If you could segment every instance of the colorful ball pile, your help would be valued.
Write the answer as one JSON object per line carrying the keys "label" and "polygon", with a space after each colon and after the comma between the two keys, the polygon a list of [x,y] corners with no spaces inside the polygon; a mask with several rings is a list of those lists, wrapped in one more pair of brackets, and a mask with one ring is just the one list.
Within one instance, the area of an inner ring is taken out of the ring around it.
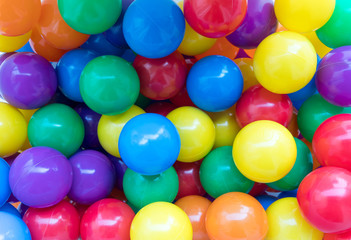
{"label": "colorful ball pile", "polygon": [[200,240],[323,240],[351,240],[351,0],[57,0],[0,0],[0,150],[0,240]]}

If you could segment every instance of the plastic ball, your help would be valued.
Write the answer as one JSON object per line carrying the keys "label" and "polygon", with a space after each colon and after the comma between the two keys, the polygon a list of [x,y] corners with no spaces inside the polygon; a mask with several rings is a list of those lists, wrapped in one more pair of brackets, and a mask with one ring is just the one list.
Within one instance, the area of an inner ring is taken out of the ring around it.
{"label": "plastic ball", "polygon": [[0,158],[0,200],[0,211],[2,211],[1,208],[7,201],[9,198],[11,194],[11,191],[9,183],[9,173],[10,169],[9,165],[4,159]]}
{"label": "plastic ball", "polygon": [[[276,0],[274,6],[275,13],[279,22],[286,28],[289,30],[297,32],[310,32],[320,28],[328,22],[333,13],[335,6],[335,0],[314,0],[310,1],[298,0]],[[318,8],[315,7],[318,6]]]}
{"label": "plastic ball", "polygon": [[9,213],[20,218],[22,218],[21,215],[17,209],[11,204],[7,202],[1,207],[0,208],[0,212],[4,212]]}
{"label": "plastic ball", "polygon": [[157,175],[148,176],[140,174],[135,172],[130,169],[127,169],[124,175],[123,180],[123,189],[125,194],[128,201],[133,204],[136,208],[140,209],[149,204],[162,201],[165,202],[173,202],[177,195],[179,187],[179,182],[177,173],[173,167],[170,168],[161,173]]}
{"label": "plastic ball", "polygon": [[256,196],[260,195],[265,194],[265,192],[268,187],[266,184],[262,183],[255,182],[253,187],[249,193],[248,194],[255,197]]}
{"label": "plastic ball", "polygon": [[257,48],[260,42],[265,38],[276,31],[277,25],[277,19],[274,12],[274,0],[248,0],[247,12],[242,24],[234,32],[227,36],[227,39],[234,45],[240,48],[249,49]]}
{"label": "plastic ball", "polygon": [[62,240],[75,240],[79,237],[79,233],[80,221],[78,213],[75,207],[66,201],[61,201],[61,202],[51,207],[42,209],[34,208],[29,208],[24,215],[23,220],[27,225],[30,231],[33,240],[49,239]]}
{"label": "plastic ball", "polygon": [[49,102],[54,95],[57,88],[57,78],[54,69],[50,63],[42,57],[34,53],[17,53],[7,58],[1,65],[0,74],[0,89],[2,97],[13,106],[22,109],[35,109],[43,106]]}
{"label": "plastic ball", "polygon": [[297,138],[295,138],[294,137],[297,148],[297,155],[295,163],[293,167],[287,175],[281,179],[275,182],[269,183],[267,185],[272,188],[281,191],[288,191],[292,190],[297,189],[304,177],[312,171],[313,167],[313,161],[311,153],[309,149],[306,145],[306,144]]}
{"label": "plastic ball", "polygon": [[[347,0],[335,0],[335,8],[332,15],[326,24],[322,27],[316,31],[318,37],[325,46],[332,48],[337,48],[342,46],[346,46],[351,44],[350,38],[348,36],[351,32],[351,27],[348,23],[350,22],[351,18],[351,13],[348,11],[351,6],[351,2]],[[318,0],[317,4],[319,5],[320,3]]]}
{"label": "plastic ball", "polygon": [[193,232],[191,222],[188,216],[182,209],[175,205],[170,203],[162,202],[156,202],[148,205],[142,209],[138,212],[133,220],[131,227],[131,240],[151,240],[172,239],[176,236],[183,240],[193,240]]}
{"label": "plastic ball", "polygon": [[56,67],[56,71],[58,80],[58,85],[62,93],[68,98],[74,101],[79,102],[83,102],[80,91],[79,86],[79,82],[81,74],[85,66],[92,60],[99,56],[95,52],[83,49],[76,49],[67,53],[61,58]]}
{"label": "plastic ball", "polygon": [[234,59],[237,55],[239,51],[239,48],[233,45],[224,37],[217,39],[216,41],[210,49],[203,53],[199,54],[194,57],[197,59],[201,59],[207,57],[207,56],[218,55],[224,56],[231,59]]}
{"label": "plastic ball", "polygon": [[288,126],[292,118],[293,112],[293,106],[291,101],[287,95],[277,94],[271,92],[267,90],[260,85],[255,85],[243,93],[236,105],[236,117],[238,122],[241,127],[243,127],[255,121],[262,120],[269,120],[277,122],[286,127]]}
{"label": "plastic ball", "polygon": [[79,0],[58,0],[58,5],[60,13],[65,22],[72,28],[77,31],[86,34],[98,34],[103,32],[107,30],[115,24],[121,13],[122,9],[122,0],[104,0],[97,2],[94,0],[81,1]]}
{"label": "plastic ball", "polygon": [[98,136],[99,141],[105,151],[112,155],[117,157],[121,157],[118,146],[120,134],[123,128],[128,121],[138,115],[145,113],[140,107],[134,105],[129,109],[123,113],[111,116],[106,115],[102,115],[99,121],[97,130]]}
{"label": "plastic ball", "polygon": [[[254,240],[263,240],[267,234],[268,228],[267,216],[262,206],[256,199],[245,193],[233,192],[231,193],[227,193],[217,198],[210,206],[207,211],[206,218],[206,229],[210,239],[217,240],[237,240],[241,239]],[[229,217],[230,216],[241,216],[239,217]],[[227,215],[228,217],[222,217]]]}
{"label": "plastic ball", "polygon": [[17,239],[26,240],[32,240],[31,233],[30,233],[28,228],[24,222],[23,223],[22,219],[12,214],[5,212],[0,212],[0,236],[7,240],[19,240]]}
{"label": "plastic ball", "polygon": [[351,90],[350,82],[349,78],[351,77],[351,65],[349,61],[351,60],[351,46],[345,46],[333,50],[324,57],[321,62],[318,68],[316,78],[316,83],[317,89],[321,96],[334,105],[345,107],[351,107],[351,98],[349,94]]}
{"label": "plastic ball", "polygon": [[184,0],[184,15],[186,19],[189,24],[195,31],[204,36],[212,38],[218,38],[223,37],[231,33],[237,29],[243,21],[246,14],[247,8],[247,1],[245,0]]}
{"label": "plastic ball", "polygon": [[66,196],[70,189],[72,184],[72,168],[66,157],[56,150],[48,147],[33,147],[21,153],[15,160],[11,167],[9,175],[9,181],[12,192],[17,199],[28,206],[38,208],[43,208],[55,205],[62,200]]}
{"label": "plastic ball", "polygon": [[282,32],[274,33],[262,41],[255,52],[254,61],[254,71],[259,83],[268,90],[274,93],[282,94],[286,94],[298,91],[307,85],[313,77],[315,73],[317,65],[317,57],[316,52],[313,46],[306,37],[294,32],[284,31]]}
{"label": "plastic ball", "polygon": [[298,113],[297,118],[298,126],[304,138],[310,142],[312,142],[313,137],[317,129],[323,122],[329,118],[338,114],[351,113],[351,107],[345,108],[336,106],[328,102],[319,94],[315,94],[304,102],[301,107]]}
{"label": "plastic ball", "polygon": [[72,166],[73,173],[73,177],[72,186],[68,195],[70,199],[80,204],[90,205],[97,201],[107,197],[111,192],[114,186],[115,182],[115,170],[113,165],[109,158],[103,154],[97,151],[93,150],[84,150],[73,155],[69,160]]}
{"label": "plastic ball", "polygon": [[165,100],[175,96],[182,88],[185,83],[187,76],[187,66],[183,56],[177,51],[163,58],[159,59],[151,59],[143,57],[139,55],[136,58],[133,63],[133,66],[137,72],[140,80],[140,92],[145,96],[151,99],[156,100]]}
{"label": "plastic ball", "polygon": [[179,189],[176,198],[177,199],[192,195],[197,195],[202,196],[206,193],[201,183],[200,178],[199,172],[200,170],[201,161],[198,161],[190,163],[185,163],[177,161],[173,166],[175,169],[177,173],[179,180]]}
{"label": "plastic ball", "polygon": [[133,219],[135,215],[132,209],[125,203],[119,200],[113,199],[104,199],[95,203],[88,208],[84,214],[81,220],[80,231],[82,240],[93,240],[97,239],[114,240],[112,239],[129,240],[130,238],[130,227]]}
{"label": "plastic ball", "polygon": [[118,142],[118,146],[121,157],[127,166],[132,170],[138,173],[146,175],[154,175],[159,174],[172,166],[177,159],[181,146],[180,147],[181,140],[174,124],[169,120],[167,118],[157,114],[147,113],[135,117],[128,121],[121,131]]}
{"label": "plastic ball", "polygon": [[82,97],[87,106],[96,112],[101,114],[114,115],[124,112],[130,108],[137,100],[140,88],[139,78],[134,68],[126,61],[120,57],[108,55],[109,56],[102,56],[94,59],[86,65],[81,75],[79,83]]}
{"label": "plastic ball", "polygon": [[29,42],[27,42],[24,46],[16,51],[17,52],[34,52],[32,48],[31,47]]}
{"label": "plastic ball", "polygon": [[316,51],[319,57],[320,56],[322,58],[328,53],[332,50],[332,49],[328,47],[320,41],[320,40],[317,35],[315,31],[312,32],[304,33],[303,34],[304,36],[308,38],[311,43],[312,43],[315,48]]}
{"label": "plastic ball", "polygon": [[272,196],[266,195],[260,195],[255,197],[257,201],[259,201],[262,206],[266,211],[268,207],[273,203],[279,199],[277,198]]}
{"label": "plastic ball", "polygon": [[200,110],[196,108],[192,107],[181,107],[174,110],[167,115],[167,118],[174,124],[178,131],[180,136],[181,142],[180,152],[177,160],[183,162],[194,162],[199,160],[206,156],[211,150],[214,144],[215,138],[215,128],[213,123],[211,119],[207,114]]}
{"label": "plastic ball", "polygon": [[188,196],[178,200],[175,204],[176,205],[182,209],[188,216],[191,222],[193,231],[193,240],[209,240],[206,229],[205,224],[205,219],[207,211],[211,203],[212,202],[203,197],[199,196]]}
{"label": "plastic ball", "polygon": [[44,107],[43,107],[34,113],[28,125],[28,136],[30,143],[33,147],[40,146],[45,146],[53,148],[59,151],[68,157],[75,153],[78,150],[82,143],[84,138],[84,124],[78,113],[71,108],[63,104],[50,104]]}
{"label": "plastic ball", "polygon": [[22,146],[24,144],[27,137],[27,123],[24,117],[17,109],[10,105],[6,103],[1,102],[0,105],[0,157],[7,157],[12,155],[16,153]]}
{"label": "plastic ball", "polygon": [[6,36],[0,35],[0,51],[3,52],[12,52],[17,50],[23,47],[29,40],[32,33],[32,31],[31,31],[19,36]]}
{"label": "plastic ball", "polygon": [[279,180],[288,174],[295,164],[297,153],[297,148],[293,137],[289,131],[285,127],[278,123],[266,120],[261,120],[249,124],[239,132],[234,141],[233,148],[233,157],[235,164],[241,173],[247,178],[257,182],[267,183]]}
{"label": "plastic ball", "polygon": [[291,239],[293,235],[293,239],[298,239],[323,240],[323,233],[317,229],[304,219],[300,211],[298,203],[296,198],[288,198],[280,199],[274,202],[267,210],[267,214],[269,226],[269,230],[266,239],[268,240],[272,240]]}
{"label": "plastic ball", "polygon": [[345,231],[351,229],[351,209],[349,203],[351,200],[351,174],[348,170],[340,168],[327,166],[329,167],[323,167],[315,170],[304,178],[299,187],[297,194],[297,198],[301,212],[306,219],[315,227],[319,230],[325,233],[332,233]]}
{"label": "plastic ball", "polygon": [[322,166],[332,166],[344,168],[350,171],[351,169],[351,160],[350,156],[351,152],[349,145],[351,142],[351,131],[349,130],[351,126],[351,114],[340,114],[329,118],[320,125],[317,129],[314,135],[312,144],[313,146],[313,150],[319,162]]}
{"label": "plastic ball", "polygon": [[185,84],[182,89],[178,92],[178,94],[171,98],[169,100],[178,107],[189,106],[196,107],[195,105],[190,98],[187,91],[186,86]]}
{"label": "plastic ball", "polygon": [[119,189],[119,190],[123,190],[123,177],[128,167],[125,164],[122,159],[115,157],[111,155],[108,155],[108,157],[111,161],[113,165],[114,165],[116,178],[115,187]]}
{"label": "plastic ball", "polygon": [[204,188],[208,194],[215,198],[229,192],[242,192],[247,193],[253,188],[254,182],[250,180],[243,176],[235,165],[233,160],[232,153],[232,147],[228,146],[223,146],[212,151],[205,157],[201,165],[200,172],[200,177],[201,183]]}
{"label": "plastic ball", "polygon": [[148,113],[154,113],[159,114],[166,117],[170,112],[177,108],[177,106],[172,103],[164,101],[157,101],[159,102],[155,102],[146,107],[145,110]]}
{"label": "plastic ball", "polygon": [[126,50],[115,46],[107,40],[107,36],[103,33],[99,33],[101,34],[91,35],[90,38],[80,47],[87,50],[93,51],[99,54],[100,55],[109,55],[122,56],[125,51]]}
{"label": "plastic ball", "polygon": [[294,189],[296,190],[288,191],[284,191],[278,194],[278,199],[290,197],[294,197],[295,198],[297,197],[297,193],[298,189]]}
{"label": "plastic ball", "polygon": [[339,233],[330,233],[324,234],[324,240],[347,240],[351,239],[351,231],[346,231],[348,232],[341,233],[337,234]]}
{"label": "plastic ball", "polygon": [[243,87],[243,78],[239,68],[231,59],[217,55],[207,57],[200,60],[194,64],[189,73],[187,79],[187,89],[190,97],[194,104],[205,111],[214,112],[223,111],[233,106],[240,97]]}
{"label": "plastic ball", "polygon": [[161,58],[167,56],[176,50],[182,42],[185,30],[185,22],[183,14],[180,8],[171,0],[156,0],[152,1],[146,0],[135,0],[128,8],[124,16],[123,25],[123,31],[125,39],[131,49],[139,55],[148,58]]}
{"label": "plastic ball", "polygon": [[253,63],[253,59],[249,58],[238,58],[233,60],[236,63],[240,70],[243,76],[244,85],[243,88],[243,92],[255,85],[259,84],[255,76],[254,72]]}

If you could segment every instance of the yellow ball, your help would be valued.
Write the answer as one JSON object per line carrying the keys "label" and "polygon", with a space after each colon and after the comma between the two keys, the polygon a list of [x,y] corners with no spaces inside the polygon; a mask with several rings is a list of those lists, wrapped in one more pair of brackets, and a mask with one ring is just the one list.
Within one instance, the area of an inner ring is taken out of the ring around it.
{"label": "yellow ball", "polygon": [[18,152],[24,143],[27,137],[27,123],[23,115],[14,107],[6,103],[1,102],[0,105],[0,157],[5,157],[10,156]]}
{"label": "yellow ball", "polygon": [[[30,110],[24,109],[18,109],[23,115],[27,123],[27,127],[28,125],[28,123],[32,116],[38,109],[28,109]],[[20,150],[23,151],[32,147],[29,141],[28,137],[27,136],[25,142],[23,145]]]}
{"label": "yellow ball", "polygon": [[21,48],[29,41],[32,31],[29,31],[29,32],[23,35],[12,37],[0,35],[0,52],[13,52]]}
{"label": "yellow ball", "polygon": [[318,230],[306,221],[301,214],[298,204],[297,199],[292,197],[284,198],[278,200],[271,205],[269,207],[266,212],[268,217],[269,229],[268,233],[265,239],[268,240],[280,240],[284,239],[295,240],[300,240],[304,239],[313,240],[323,240],[323,233]]}
{"label": "yellow ball", "polygon": [[208,112],[208,114],[212,120],[215,126],[215,139],[214,148],[216,148],[224,146],[232,146],[235,138],[237,134],[240,130],[240,127],[236,120],[235,111],[236,105],[235,105],[227,110],[220,112]]}
{"label": "yellow ball", "polygon": [[178,157],[178,161],[185,162],[192,162],[197,161],[201,159],[207,155],[211,150],[214,144],[215,140],[215,128],[214,124],[211,119],[207,114],[200,110],[194,107],[181,107],[174,110],[167,115],[167,118],[174,124],[178,131],[180,136],[181,142],[181,148],[180,153]]}
{"label": "yellow ball", "polygon": [[335,6],[335,0],[275,0],[274,8],[276,16],[278,20],[283,26],[289,30],[299,32],[308,32],[313,31],[322,27],[329,20],[333,13]]}
{"label": "yellow ball", "polygon": [[313,45],[318,55],[322,58],[333,49],[328,47],[321,42],[316,33],[316,32],[312,31],[314,32],[304,33],[302,34],[309,39],[309,40]]}
{"label": "yellow ball", "polygon": [[254,57],[254,69],[255,75],[258,81],[263,87],[272,92],[279,94],[287,94],[295,92],[301,89],[307,85],[313,77],[316,71],[317,63],[317,57],[315,49],[309,40],[302,35],[294,32],[286,31],[275,33],[269,36],[261,42],[256,51]]}
{"label": "yellow ball", "polygon": [[188,240],[192,240],[193,236],[193,232],[191,223],[189,218],[183,210],[177,206],[173,204],[165,202],[157,202],[148,205],[143,208],[137,213],[132,222],[130,232],[131,236],[131,240]]}
{"label": "yellow ball", "polygon": [[137,106],[133,105],[130,109],[123,113],[116,115],[109,116],[103,114],[99,121],[98,126],[98,138],[101,145],[108,153],[116,157],[120,157],[118,146],[118,140],[123,127],[129,120],[138,115],[145,113],[144,110]]}
{"label": "yellow ball", "polygon": [[235,138],[233,146],[233,159],[239,171],[248,178],[256,182],[267,183],[277,181],[287,175],[292,168],[295,162],[297,154],[297,148],[293,137],[289,130],[280,124],[269,120],[260,120],[249,124],[242,129]]}
{"label": "yellow ball", "polygon": [[256,78],[254,72],[253,63],[253,59],[249,58],[237,58],[239,59],[235,59],[234,61],[238,66],[240,69],[243,76],[244,83],[243,92],[247,90],[249,88],[255,85],[259,84],[259,83]]}

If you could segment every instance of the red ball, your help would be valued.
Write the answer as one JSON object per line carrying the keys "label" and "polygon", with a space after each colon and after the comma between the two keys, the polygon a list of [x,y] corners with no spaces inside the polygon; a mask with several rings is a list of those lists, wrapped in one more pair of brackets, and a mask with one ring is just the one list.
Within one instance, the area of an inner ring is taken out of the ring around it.
{"label": "red ball", "polygon": [[172,98],[169,99],[170,101],[178,107],[189,106],[196,107],[195,105],[190,98],[187,91],[186,86],[184,86],[178,93],[177,95]]}
{"label": "red ball", "polygon": [[262,120],[269,120],[274,121],[283,125],[286,127],[288,126],[292,118],[293,114],[293,106],[291,101],[288,95],[276,94],[269,91],[264,88],[260,85],[255,85],[244,92],[241,97],[238,101],[236,105],[236,114],[237,120],[240,126],[243,127],[255,121]]}
{"label": "red ball", "polygon": [[321,165],[326,166],[334,166],[344,168],[351,171],[351,114],[340,114],[329,118],[322,123],[317,129],[313,137],[312,146],[317,159]]}
{"label": "red ball", "polygon": [[166,102],[155,102],[151,104],[145,109],[145,112],[150,113],[154,113],[159,114],[166,117],[170,112],[177,108],[177,106],[172,103]]}
{"label": "red ball", "polygon": [[83,216],[80,227],[81,234],[82,240],[95,240],[99,239],[108,240],[130,240],[130,227],[133,219],[135,215],[134,211],[125,203],[119,200],[113,199],[103,199],[96,202],[88,208]]}
{"label": "red ball", "polygon": [[204,36],[211,38],[218,38],[226,36],[235,31],[241,24],[246,14],[247,10],[247,0],[184,0],[184,14],[186,19],[189,24],[195,31]]}
{"label": "red ball", "polygon": [[351,230],[351,172],[341,168],[333,167],[323,167],[313,171],[313,172],[306,176],[299,186],[297,194],[297,198],[302,214],[311,224],[324,233],[333,233]]}
{"label": "red ball", "polygon": [[269,187],[267,185],[263,183],[258,183],[256,181],[253,187],[248,194],[254,197],[260,195],[264,194],[266,189]]}
{"label": "red ball", "polygon": [[338,234],[328,233],[330,234],[325,234],[324,236],[324,240],[350,240],[351,238],[351,231],[349,231],[347,232]]}
{"label": "red ball", "polygon": [[51,239],[60,240],[74,240],[78,239],[79,235],[79,226],[80,222],[79,215],[77,211],[73,205],[66,201],[61,201],[61,202],[51,207],[45,208],[29,208],[24,215],[23,220],[25,222],[29,229],[33,240],[47,240]]}
{"label": "red ball", "polygon": [[175,96],[181,89],[185,83],[188,69],[184,58],[177,50],[175,52],[163,58],[157,59],[151,59],[143,57],[139,55],[135,58],[133,65],[137,72],[140,79],[140,90],[143,95],[151,99],[156,100],[165,100]]}
{"label": "red ball", "polygon": [[190,163],[178,162],[178,161],[173,165],[178,175],[179,179],[179,188],[178,193],[175,199],[179,199],[186,196],[194,195],[198,195],[202,196],[206,193],[204,189],[201,184],[199,173],[200,168],[201,164],[201,161],[198,161]]}

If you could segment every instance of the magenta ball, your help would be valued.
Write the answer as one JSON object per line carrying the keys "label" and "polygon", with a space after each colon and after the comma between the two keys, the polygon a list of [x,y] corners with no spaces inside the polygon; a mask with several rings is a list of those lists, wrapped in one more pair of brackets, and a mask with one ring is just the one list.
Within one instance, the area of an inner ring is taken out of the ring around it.
{"label": "magenta ball", "polygon": [[17,108],[24,109],[35,109],[43,106],[49,102],[54,95],[57,88],[57,79],[55,71],[52,65],[44,58],[34,53],[22,52],[24,53],[16,53],[5,59],[0,68],[0,91],[2,96],[8,103]]}
{"label": "magenta ball", "polygon": [[43,208],[52,206],[63,200],[71,188],[73,175],[71,165],[65,156],[57,150],[47,147],[33,147],[21,153],[15,160],[10,168],[9,181],[11,189],[14,195],[19,201],[28,206],[38,208]]}
{"label": "magenta ball", "polygon": [[73,172],[73,181],[71,189],[68,195],[70,199],[80,204],[84,204],[89,205],[97,201],[107,197],[111,192],[114,186],[115,182],[115,170],[113,165],[109,158],[103,154],[97,151],[93,150],[85,150],[75,154],[70,158],[70,162],[72,166]]}

